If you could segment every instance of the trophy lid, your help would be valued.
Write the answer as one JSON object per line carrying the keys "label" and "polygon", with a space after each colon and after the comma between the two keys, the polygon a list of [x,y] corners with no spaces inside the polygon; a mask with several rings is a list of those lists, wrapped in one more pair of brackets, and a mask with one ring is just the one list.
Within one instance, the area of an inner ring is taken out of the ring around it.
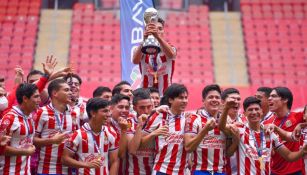
{"label": "trophy lid", "polygon": [[151,8],[147,8],[144,13],[144,20],[147,25],[149,23],[153,20],[151,19],[156,19],[157,21],[158,17],[158,12],[155,8],[149,7]]}

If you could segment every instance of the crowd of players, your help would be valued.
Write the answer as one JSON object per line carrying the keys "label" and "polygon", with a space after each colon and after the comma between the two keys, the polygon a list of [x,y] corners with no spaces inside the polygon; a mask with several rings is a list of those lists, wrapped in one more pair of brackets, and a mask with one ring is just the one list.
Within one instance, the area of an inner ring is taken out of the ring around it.
{"label": "crowd of players", "polygon": [[1,114],[0,133],[0,174],[7,174],[144,174],[259,174],[305,174],[304,154],[307,150],[305,144],[307,111],[291,112],[293,97],[291,91],[285,87],[260,87],[254,96],[244,99],[243,104],[244,111],[240,112],[241,97],[239,91],[233,87],[223,90],[215,84],[205,86],[202,92],[202,107],[194,111],[186,111],[189,93],[184,85],[174,83],[165,90],[161,100],[158,89],[152,88],[140,88],[133,91],[129,83],[124,81],[117,84],[112,90],[107,87],[98,87],[93,93],[93,97],[87,100],[79,95],[82,79],[69,67],[55,71],[56,59],[50,56],[43,65],[44,73],[36,70],[30,72],[24,80],[23,70],[17,66],[15,78],[16,87],[7,93],[4,84],[0,89],[0,108]]}

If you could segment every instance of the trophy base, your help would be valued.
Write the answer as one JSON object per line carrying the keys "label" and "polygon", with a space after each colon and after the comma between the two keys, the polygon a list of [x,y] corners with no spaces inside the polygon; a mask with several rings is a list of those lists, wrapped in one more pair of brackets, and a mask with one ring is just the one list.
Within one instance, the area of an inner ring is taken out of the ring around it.
{"label": "trophy base", "polygon": [[142,52],[142,53],[150,55],[158,54],[161,50],[160,47],[152,45],[148,46],[143,46],[141,50]]}

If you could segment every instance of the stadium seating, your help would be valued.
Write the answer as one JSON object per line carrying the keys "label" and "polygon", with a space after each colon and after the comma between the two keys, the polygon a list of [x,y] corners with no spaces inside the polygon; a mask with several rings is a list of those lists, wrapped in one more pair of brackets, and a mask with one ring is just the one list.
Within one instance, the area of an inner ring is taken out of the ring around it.
{"label": "stadium seating", "polygon": [[289,86],[298,85],[306,85],[307,65],[307,52],[303,45],[307,43],[306,25],[307,9],[307,1],[301,0],[292,1],[288,0],[274,0],[270,1],[266,0],[245,0],[241,1],[242,21],[244,28],[246,50],[249,64],[249,72],[252,85],[261,85],[272,86],[285,85]]}
{"label": "stadium seating", "polygon": [[208,6],[190,6],[189,11],[187,12],[172,12],[168,13],[166,20],[165,35],[169,42],[175,45],[177,49],[177,58],[174,75],[173,82],[177,82],[186,84],[201,85],[212,83],[214,82],[213,65],[212,60],[211,43],[208,12]]}
{"label": "stadium seating", "polygon": [[6,82],[8,90],[12,87],[13,83],[14,73],[13,69],[16,65],[20,65],[24,70],[26,74],[32,67],[38,26],[40,10],[41,2],[40,0],[2,0],[0,4],[0,51],[1,63],[0,67],[1,73],[8,81]]}
{"label": "stadium seating", "polygon": [[102,85],[112,87],[121,80],[120,55],[120,39],[119,41],[120,34],[119,19],[117,19],[113,11],[95,11],[93,4],[88,4],[76,3],[73,10],[71,38],[70,45],[70,62],[83,79],[85,84],[90,83],[94,85],[84,91],[85,95],[90,96],[93,89]]}

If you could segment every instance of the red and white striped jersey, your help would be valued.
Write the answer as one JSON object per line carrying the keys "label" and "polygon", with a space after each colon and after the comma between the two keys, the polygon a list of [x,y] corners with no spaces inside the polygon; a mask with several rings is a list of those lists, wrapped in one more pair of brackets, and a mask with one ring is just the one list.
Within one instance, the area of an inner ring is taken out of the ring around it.
{"label": "red and white striped jersey", "polygon": [[[64,113],[61,113],[55,109],[51,103],[46,106],[39,108],[36,114],[35,126],[36,130],[36,136],[42,138],[51,138],[56,134],[60,132],[67,133],[67,139],[75,130],[79,129],[79,123],[80,123],[79,119],[71,115],[72,111],[69,107]],[[68,167],[62,166],[61,159],[64,147],[64,143],[60,144],[54,144],[43,147],[40,148],[38,166],[38,173],[47,174],[68,174]]]}
{"label": "red and white striped jersey", "polygon": [[175,115],[168,113],[154,113],[149,119],[144,129],[145,132],[150,133],[157,129],[159,127],[164,125],[168,125],[169,129],[169,136],[160,136],[156,137],[156,148],[157,152],[155,157],[154,166],[154,170],[171,175],[173,174],[180,175],[186,174],[187,163],[188,157],[187,153],[185,150],[183,141],[185,122],[185,116],[183,112],[181,115]]}
{"label": "red and white striped jersey", "polygon": [[[101,169],[78,168],[78,175],[104,175],[109,174],[108,156],[109,152],[113,151],[118,149],[118,142],[116,133],[112,127],[103,126],[102,132],[98,134],[94,134],[91,129],[89,124],[85,123],[80,129],[74,132],[70,139],[65,142],[66,148],[76,154],[77,160],[84,162],[89,162],[95,159],[101,158],[102,164]],[[96,141],[97,147],[94,145]],[[98,146],[100,150],[96,150]]]}
{"label": "red and white striped jersey", "polygon": [[[172,81],[172,77],[174,72],[175,64],[175,58],[167,58],[165,54],[161,51],[161,52],[155,55],[147,55],[143,54],[139,66],[142,77],[142,80],[141,87],[147,88],[150,87],[154,87],[158,89],[159,90],[159,94],[162,96],[167,87],[171,85]],[[157,83],[158,84],[154,83],[155,79],[155,73],[157,73]],[[173,49],[176,53],[176,50],[173,46]]]}
{"label": "red and white striped jersey", "polygon": [[[0,128],[1,135],[11,135],[11,139],[8,145],[17,148],[25,148],[33,144],[33,139],[35,131],[34,122],[31,115],[26,117],[21,110],[17,106],[13,106],[13,108],[5,115],[3,117],[1,121]],[[30,156],[0,156],[0,170],[1,174],[9,175],[10,174],[21,174],[30,175]]]}
{"label": "red and white striped jersey", "polygon": [[[128,154],[130,153],[127,154],[126,165],[126,174],[133,175],[151,175],[154,161],[155,147],[155,145],[149,145],[146,147],[142,147],[137,150],[136,155]],[[131,117],[127,119],[129,130],[128,128],[127,134],[133,136],[135,133],[138,121],[137,121],[136,117]]]}
{"label": "red and white striped jersey", "polygon": [[72,113],[70,114],[75,118],[79,118],[80,123],[79,124],[80,126],[84,123],[88,121],[88,116],[86,110],[86,105],[87,101],[84,98],[80,97],[79,96],[77,104],[75,106],[71,106]]}
{"label": "red and white striped jersey", "polygon": [[[261,132],[255,132],[245,125],[238,126],[240,133],[240,141],[238,149],[239,153],[238,161],[239,163],[237,167],[238,169],[238,174],[247,175],[269,175],[271,172],[270,162],[271,160],[271,153],[273,149],[277,149],[283,145],[279,140],[278,136],[273,133],[272,134],[268,134],[263,131],[262,132],[264,135],[261,142]],[[261,164],[259,160],[259,156],[257,150],[257,146],[261,151],[263,159],[264,167],[265,168],[261,169]]]}
{"label": "red and white striped jersey", "polygon": [[[192,171],[198,170],[205,171],[212,171],[221,173],[225,172],[225,166],[226,162],[225,159],[226,137],[223,132],[222,133],[216,126],[213,130],[209,131],[207,135],[203,139],[195,151],[193,151],[191,156],[192,162]],[[201,129],[205,127],[207,121],[211,118],[205,110],[201,110],[200,115],[193,115],[189,116],[186,120],[185,133],[195,135],[199,133]]]}
{"label": "red and white striped jersey", "polygon": [[[239,154],[237,150],[231,157],[226,157],[226,170],[227,174],[232,175],[236,175],[238,174],[238,170],[237,166],[238,162],[237,162]],[[233,124],[237,123],[240,124],[246,124],[247,122],[247,121],[246,117],[242,114],[239,113],[235,119],[233,121],[228,115],[227,122],[229,124]]]}

